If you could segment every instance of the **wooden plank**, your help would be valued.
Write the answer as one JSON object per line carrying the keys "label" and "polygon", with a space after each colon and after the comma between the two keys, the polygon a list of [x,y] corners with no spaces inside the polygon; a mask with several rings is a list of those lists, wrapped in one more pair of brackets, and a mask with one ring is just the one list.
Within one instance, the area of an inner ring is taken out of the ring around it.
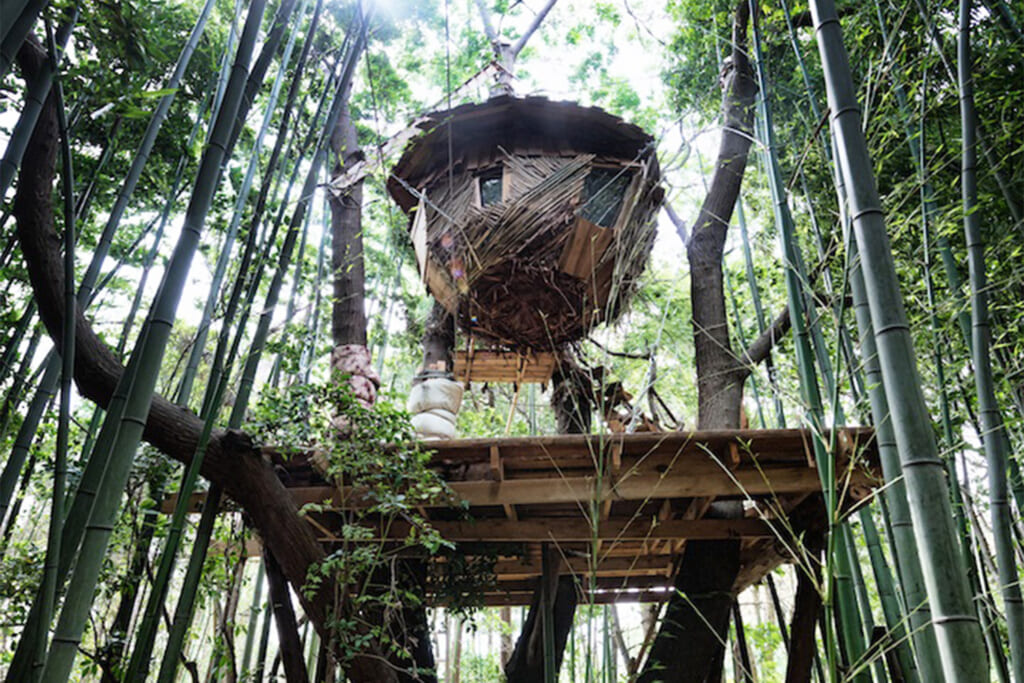
{"label": "wooden plank", "polygon": [[449,313],[455,314],[457,306],[458,295],[443,268],[437,265],[433,258],[428,258],[426,264],[426,270],[423,277],[429,291]]}
{"label": "wooden plank", "polygon": [[[506,471],[527,461],[552,462],[564,457],[589,459],[617,442],[622,443],[622,459],[663,455],[709,459],[712,453],[724,455],[730,443],[736,443],[741,463],[751,463],[756,459],[761,465],[779,461],[795,464],[808,462],[808,451],[811,445],[804,430],[751,430],[747,429],[632,433],[589,435],[558,435],[503,438],[478,438],[431,441],[435,462],[471,464],[475,462],[484,463],[488,461],[490,444],[499,442]],[[873,467],[877,462],[877,449],[871,428],[846,429],[863,449],[858,451]]]}
{"label": "wooden plank", "polygon": [[548,352],[535,352],[523,355],[515,353],[483,349],[457,350],[454,355],[454,374],[457,381],[521,383],[547,383],[550,379],[556,363],[555,354]]}
{"label": "wooden plank", "polygon": [[419,273],[426,284],[429,256],[427,242],[427,222],[425,202],[424,203],[425,191],[424,196],[420,198],[418,205],[415,210],[410,236],[414,247]]}
{"label": "wooden plank", "polygon": [[582,217],[578,217],[560,257],[559,266],[560,271],[590,283],[594,276],[594,268],[598,263],[612,241],[613,233],[611,229],[599,226]]}
{"label": "wooden plank", "polygon": [[[768,470],[742,469],[729,472],[706,468],[674,471],[662,476],[626,474],[613,481],[606,478],[599,490],[595,476],[553,478],[507,479],[503,481],[472,481],[450,482],[449,486],[455,495],[473,506],[538,505],[612,500],[631,501],[670,498],[711,498],[719,496],[760,496],[804,494],[820,491],[820,482],[817,471],[804,467],[785,467]],[[360,491],[347,487],[337,490],[324,486],[291,489],[298,505],[324,502],[342,508],[358,506],[362,498]],[[859,496],[870,491],[873,483],[865,473],[854,470],[844,482]],[[197,511],[202,499],[200,494],[189,504]],[[164,509],[173,509],[174,497],[165,500]],[[440,501],[427,507],[447,507],[448,503]]]}

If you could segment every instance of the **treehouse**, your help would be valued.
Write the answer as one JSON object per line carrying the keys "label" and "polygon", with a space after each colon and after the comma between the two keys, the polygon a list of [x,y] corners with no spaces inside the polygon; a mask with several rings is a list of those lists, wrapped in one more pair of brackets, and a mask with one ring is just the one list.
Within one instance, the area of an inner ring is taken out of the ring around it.
{"label": "treehouse", "polygon": [[653,138],[638,127],[597,108],[533,97],[497,96],[482,104],[470,104],[428,115],[416,123],[423,132],[408,145],[388,180],[388,191],[407,215],[420,273],[431,294],[454,316],[461,329],[475,341],[516,351],[548,351],[580,338],[596,323],[613,321],[625,308],[652,249],[654,234],[653,216],[663,196]]}

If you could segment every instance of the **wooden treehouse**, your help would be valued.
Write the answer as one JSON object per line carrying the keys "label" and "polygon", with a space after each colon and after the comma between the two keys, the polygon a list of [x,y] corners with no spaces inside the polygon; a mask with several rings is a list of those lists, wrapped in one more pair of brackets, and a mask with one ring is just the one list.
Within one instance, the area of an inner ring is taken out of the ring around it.
{"label": "wooden treehouse", "polygon": [[514,351],[546,352],[582,337],[596,323],[615,320],[627,302],[652,250],[654,235],[653,217],[663,195],[652,137],[643,130],[597,108],[533,97],[498,96],[486,101],[428,115],[417,123],[424,132],[410,143],[389,177],[388,191],[410,218],[410,231],[421,275],[431,294],[454,316],[459,326],[472,340]]}
{"label": "wooden treehouse", "polygon": [[[654,236],[652,221],[662,195],[652,138],[640,129],[598,109],[544,99],[497,96],[488,101],[426,116],[417,124],[424,132],[409,144],[388,181],[389,192],[408,215],[421,277],[470,342],[452,353],[450,366],[419,375],[418,386],[442,387],[437,403],[423,390],[412,413],[442,412],[453,432],[463,385],[471,382],[550,383],[562,347],[583,337],[595,323],[613,321],[626,305],[649,256]],[[621,423],[619,433],[497,438],[440,439],[429,442],[431,467],[440,472],[464,507],[456,509],[449,500],[423,506],[422,514],[464,557],[493,560],[494,581],[481,598],[487,605],[528,605],[544,572],[574,575],[583,601],[668,601],[685,546],[689,541],[731,539],[741,542],[740,570],[733,587],[740,591],[780,564],[792,561],[801,538],[827,528],[816,450],[830,458],[843,514],[865,499],[879,479],[878,453],[871,428],[843,428],[815,437],[809,430],[627,431]],[[305,516],[328,551],[340,547],[348,508],[359,505],[360,493],[325,479],[312,457],[282,458],[272,449],[266,450],[298,504],[319,504]],[[739,501],[743,515],[724,519],[706,516],[714,501]],[[401,522],[379,525],[381,542],[406,538],[410,529]],[[446,556],[431,560],[443,575]],[[436,592],[427,602],[445,604]]]}

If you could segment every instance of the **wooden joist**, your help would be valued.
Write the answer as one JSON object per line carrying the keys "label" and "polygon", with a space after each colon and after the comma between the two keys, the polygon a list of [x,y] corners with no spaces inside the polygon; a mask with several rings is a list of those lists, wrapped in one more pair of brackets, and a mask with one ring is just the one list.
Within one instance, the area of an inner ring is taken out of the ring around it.
{"label": "wooden joist", "polygon": [[[431,521],[430,525],[447,540],[455,542],[537,542],[582,543],[598,539],[611,542],[693,539],[705,540],[737,538],[773,538],[785,532],[773,528],[770,523],[757,519],[730,519],[674,520],[660,521],[645,519],[601,521],[595,529],[583,518],[564,519],[483,519],[461,522]],[[388,525],[387,537],[398,539],[407,537],[411,526],[404,522],[393,522]],[[382,539],[379,533],[371,540],[376,542]]]}
{"label": "wooden joist", "polygon": [[[580,600],[580,604],[595,604],[599,605],[625,603],[659,603],[667,601],[675,591],[669,589],[657,590],[606,590],[587,593]],[[532,592],[525,592],[486,594],[481,601],[484,607],[518,606],[530,605],[533,596]],[[437,601],[432,604],[443,607],[444,601]]]}
{"label": "wooden joist", "polygon": [[[671,556],[640,556],[636,557],[599,557],[595,563],[591,557],[579,557],[563,558],[561,573],[568,573],[578,575],[582,577],[591,575],[602,577],[657,576],[670,577],[673,567],[673,562]],[[505,579],[526,579],[542,575],[542,562],[538,559],[501,559],[495,565],[494,574]]]}
{"label": "wooden joist", "polygon": [[[627,474],[615,480],[606,479],[599,486],[597,477],[507,479],[499,482],[491,481],[451,482],[449,486],[457,497],[474,506],[574,503],[613,501],[635,501],[662,498],[683,498],[701,496],[753,496],[797,494],[820,490],[820,480],[816,471],[805,468],[777,468],[770,471],[744,470],[733,471],[705,469],[697,472],[678,471],[666,476],[649,475],[633,476]],[[861,490],[871,484],[865,475],[853,471],[852,482]],[[344,490],[344,498],[355,503],[361,498],[356,491]],[[440,501],[433,506],[447,506],[446,502]]]}

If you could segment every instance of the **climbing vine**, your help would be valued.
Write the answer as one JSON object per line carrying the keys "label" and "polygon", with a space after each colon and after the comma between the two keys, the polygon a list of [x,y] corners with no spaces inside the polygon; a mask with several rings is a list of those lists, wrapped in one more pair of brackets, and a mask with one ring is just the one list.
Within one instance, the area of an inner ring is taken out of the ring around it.
{"label": "climbing vine", "polygon": [[[265,391],[251,421],[264,443],[271,443],[286,457],[313,450],[321,473],[342,491],[337,507],[328,503],[306,505],[302,513],[315,517],[341,516],[334,548],[323,561],[310,567],[304,591],[312,597],[328,582],[335,586],[328,628],[342,666],[366,651],[368,643],[378,643],[393,662],[408,659],[408,651],[414,647],[415,630],[406,623],[412,610],[423,605],[428,585],[426,561],[440,554],[453,556],[454,545],[443,538],[423,512],[425,506],[446,505],[459,512],[463,507],[438,473],[428,467],[430,452],[416,438],[407,413],[385,399],[368,409],[354,395],[343,374],[322,385],[296,385]],[[488,576],[488,568],[458,563],[458,571],[437,573],[441,592],[450,595],[465,595],[463,583],[479,584],[473,576]],[[456,580],[461,588],[446,588]]]}

